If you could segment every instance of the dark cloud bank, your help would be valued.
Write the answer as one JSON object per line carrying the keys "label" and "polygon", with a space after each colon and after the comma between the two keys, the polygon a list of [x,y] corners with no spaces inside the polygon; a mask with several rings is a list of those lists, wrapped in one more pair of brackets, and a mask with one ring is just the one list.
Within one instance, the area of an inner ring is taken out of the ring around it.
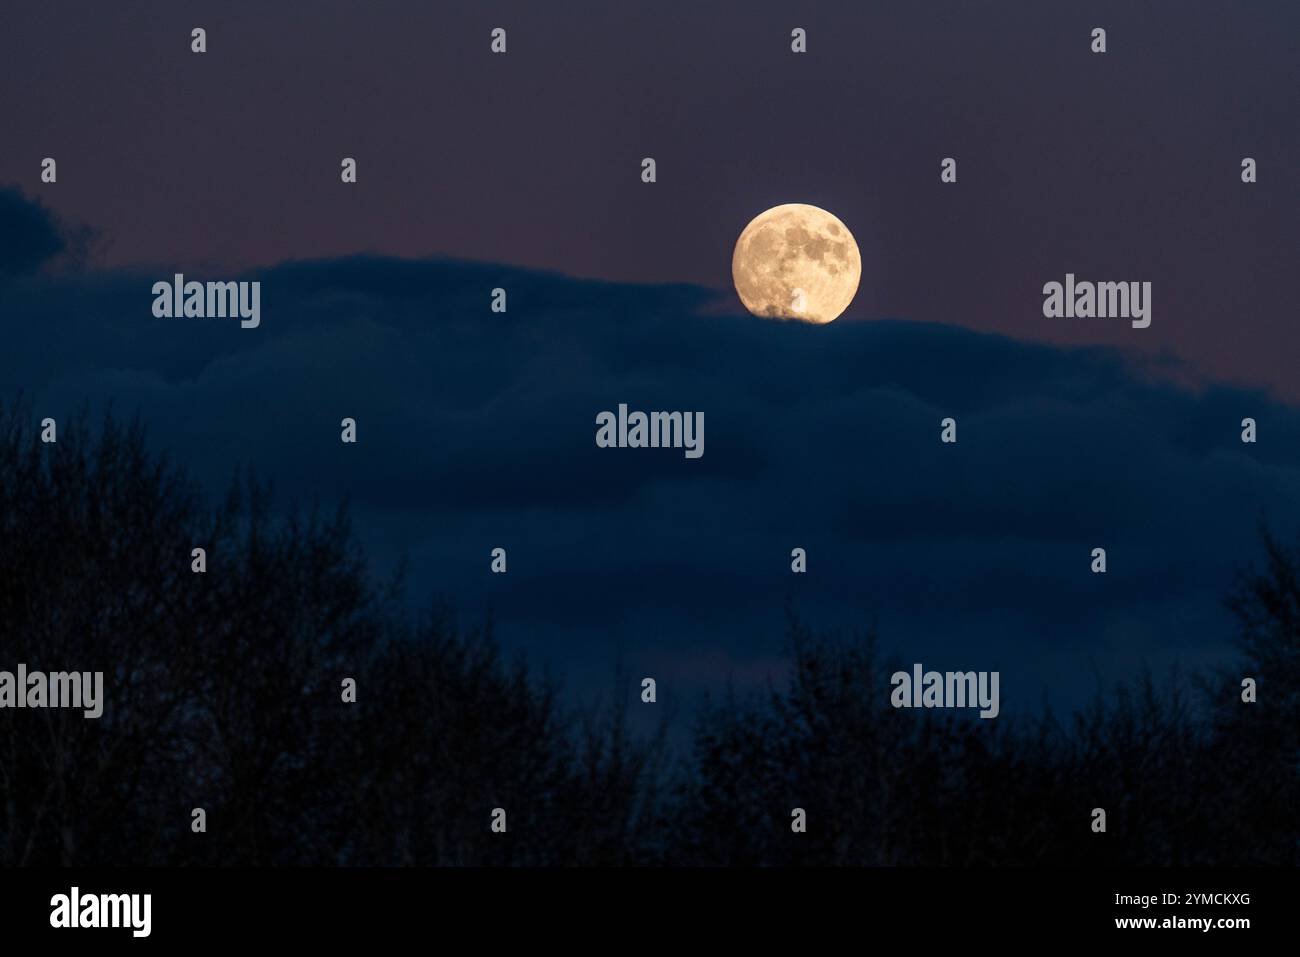
{"label": "dark cloud bank", "polygon": [[[658,675],[662,699],[690,707],[700,694],[778,674],[787,605],[823,627],[878,627],[884,648],[931,668],[1001,670],[1004,711],[1048,701],[1064,708],[1143,663],[1192,665],[1227,658],[1232,625],[1221,601],[1240,567],[1257,556],[1260,517],[1286,533],[1300,526],[1300,414],[1261,392],[1181,383],[1167,368],[1137,367],[1113,350],[1034,345],[945,325],[902,321],[844,322],[816,328],[712,311],[709,291],[690,286],[616,285],[485,263],[364,257],[290,263],[246,276],[188,275],[192,279],[261,279],[262,326],[244,331],[235,320],[153,318],[151,283],[172,278],[172,267],[54,274],[36,267],[66,248],[49,215],[11,192],[0,194],[0,307],[5,333],[0,380],[6,400],[23,391],[37,416],[67,417],[84,405],[142,416],[152,439],[217,493],[244,464],[274,482],[279,502],[349,499],[359,534],[381,573],[408,556],[411,600],[448,599],[467,617],[491,608],[502,641],[554,666],[580,692],[606,687],[619,656],[630,673]],[[624,401],[633,409],[703,411],[705,456],[691,461],[678,450],[606,450],[595,447],[595,415]],[[508,548],[509,574],[489,574],[489,550]],[[958,419],[959,444],[940,445],[940,418]],[[808,549],[809,574],[790,574],[790,548]],[[1240,420],[1258,419],[1260,443],[1240,443]],[[358,444],[338,441],[343,416],[358,419]],[[1107,548],[1109,573],[1090,574],[1090,550]],[[508,313],[490,312],[490,290],[507,289]]]}

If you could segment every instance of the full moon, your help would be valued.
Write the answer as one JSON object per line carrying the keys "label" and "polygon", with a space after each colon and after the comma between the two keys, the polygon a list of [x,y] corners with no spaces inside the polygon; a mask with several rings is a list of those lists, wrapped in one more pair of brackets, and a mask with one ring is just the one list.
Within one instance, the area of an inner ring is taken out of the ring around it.
{"label": "full moon", "polygon": [[733,280],[741,302],[754,316],[792,318],[818,324],[832,322],[847,308],[856,293],[862,273],[859,248],[847,227],[834,215],[818,207],[804,204],[783,204],[760,213],[745,228],[736,242],[732,262]]}

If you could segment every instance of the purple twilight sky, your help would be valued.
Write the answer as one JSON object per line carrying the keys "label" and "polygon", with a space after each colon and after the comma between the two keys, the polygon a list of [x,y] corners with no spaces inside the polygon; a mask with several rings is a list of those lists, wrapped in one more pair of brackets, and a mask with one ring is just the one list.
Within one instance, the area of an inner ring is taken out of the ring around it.
{"label": "purple twilight sky", "polygon": [[[1217,2],[1094,3],[1066,12],[1040,2],[732,3],[433,3],[67,3],[11,3],[0,39],[1,182],[16,183],[70,223],[93,227],[92,266],[155,264],[203,273],[365,251],[411,258],[440,254],[623,281],[701,283],[730,294],[730,250],[749,218],[778,202],[809,202],[832,210],[854,230],[864,258],[863,283],[845,321],[895,318],[945,322],[1042,341],[1117,345],[1144,351],[1185,380],[1208,376],[1298,399],[1296,297],[1300,67],[1293,45],[1300,7],[1257,18]],[[1151,280],[1154,323],[1142,332],[1123,323],[1043,318],[1041,286],[1069,272],[1093,280]],[[341,157],[357,158],[361,181],[353,188],[338,182]],[[58,185],[39,184],[42,157],[58,158]],[[489,53],[489,30],[508,29],[507,55]],[[942,157],[958,159],[958,184],[939,183]],[[190,28],[208,30],[209,53],[189,52]],[[1240,183],[1241,157],[1259,161],[1259,183]],[[641,157],[657,158],[659,182],[640,183]],[[808,54],[789,52],[792,27],[808,30]],[[1089,52],[1092,27],[1108,29],[1108,53]]]}

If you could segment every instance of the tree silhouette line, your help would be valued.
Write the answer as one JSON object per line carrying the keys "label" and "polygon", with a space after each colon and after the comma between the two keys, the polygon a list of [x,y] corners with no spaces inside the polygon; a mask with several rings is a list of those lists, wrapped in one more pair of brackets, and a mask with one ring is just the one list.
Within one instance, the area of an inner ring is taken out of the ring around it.
{"label": "tree silhouette line", "polygon": [[[708,701],[693,722],[686,754],[673,753],[665,733],[632,733],[625,703],[579,711],[563,704],[556,683],[501,655],[487,626],[466,630],[442,609],[414,618],[404,606],[400,581],[374,582],[343,510],[277,513],[265,486],[243,474],[214,508],[183,469],[149,450],[141,426],[80,416],[45,445],[23,401],[0,409],[0,669],[104,671],[105,709],[98,721],[71,709],[0,709],[0,865],[1296,865],[1300,854],[1300,551],[1263,532],[1264,566],[1244,572],[1227,599],[1240,624],[1241,663],[1189,680],[1143,676],[1072,715],[981,721],[950,713],[897,711],[888,705],[888,667],[873,636],[834,641],[793,618],[788,622],[790,679],[762,693]],[[1242,703],[1239,682],[1247,674],[1258,681],[1259,701]],[[507,810],[507,834],[492,833],[488,814],[496,806]],[[206,548],[209,571],[191,572],[191,545]],[[358,703],[340,701],[345,676],[357,681]],[[807,833],[791,831],[791,809],[807,811]],[[1104,835],[1090,828],[1094,806],[1108,812]],[[205,809],[207,831],[192,830],[194,808]]]}

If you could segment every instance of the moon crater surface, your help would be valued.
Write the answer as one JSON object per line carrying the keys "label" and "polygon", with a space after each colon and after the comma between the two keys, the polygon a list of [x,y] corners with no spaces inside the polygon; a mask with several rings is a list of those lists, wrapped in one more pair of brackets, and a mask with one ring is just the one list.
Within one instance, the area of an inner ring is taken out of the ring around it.
{"label": "moon crater surface", "polygon": [[858,246],[848,228],[834,215],[818,207],[805,204],[783,204],[760,213],[745,227],[735,245],[732,264],[733,280],[741,302],[754,316],[795,319],[818,324],[832,322],[846,309],[856,294],[861,276],[861,260]]}

